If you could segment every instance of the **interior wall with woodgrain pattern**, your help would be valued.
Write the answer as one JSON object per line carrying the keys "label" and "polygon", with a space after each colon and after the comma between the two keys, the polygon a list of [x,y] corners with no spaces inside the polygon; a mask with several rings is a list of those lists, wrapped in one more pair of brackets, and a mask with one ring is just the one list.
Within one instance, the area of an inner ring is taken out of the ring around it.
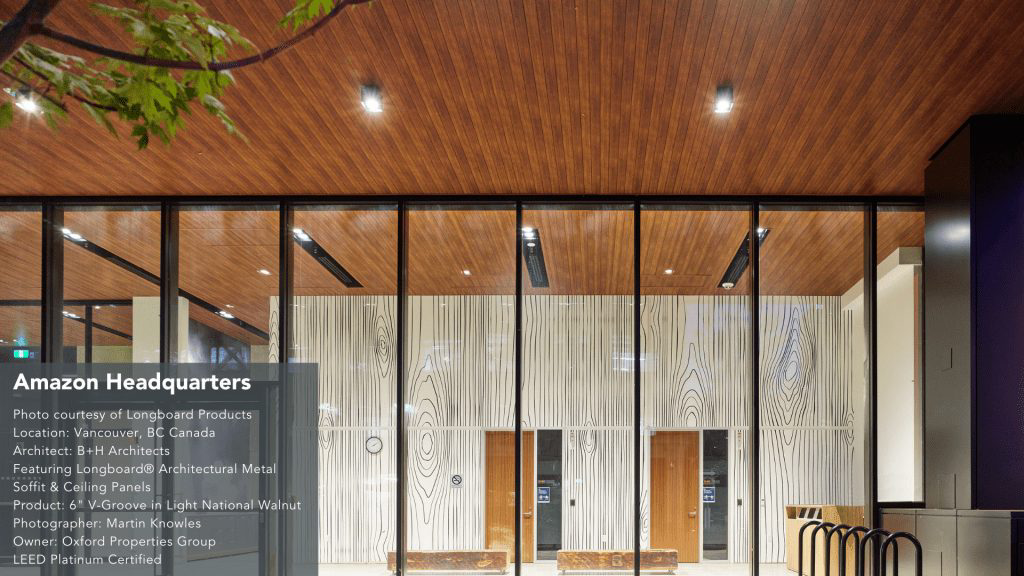
{"label": "interior wall with woodgrain pattern", "polygon": [[[422,296],[409,298],[407,331],[408,507],[410,549],[466,549],[484,546],[485,430],[513,428],[514,297],[508,296]],[[523,413],[525,429],[563,429],[563,548],[630,548],[633,534],[632,296],[541,296],[524,296]],[[381,562],[394,544],[394,296],[297,297],[294,344],[300,359],[321,364],[321,562]],[[841,310],[838,297],[766,297],[762,299],[762,562],[784,561],[783,505],[810,502],[855,503],[855,398],[859,373],[851,341],[854,335],[850,314]],[[745,561],[746,543],[746,436],[749,376],[749,311],[746,296],[644,296],[642,311],[642,428],[729,428],[732,442],[730,540],[734,561]],[[641,539],[649,543],[648,434],[643,446]],[[370,455],[363,445],[370,434],[384,439],[384,450]],[[464,480],[456,487],[451,480],[455,474]]]}

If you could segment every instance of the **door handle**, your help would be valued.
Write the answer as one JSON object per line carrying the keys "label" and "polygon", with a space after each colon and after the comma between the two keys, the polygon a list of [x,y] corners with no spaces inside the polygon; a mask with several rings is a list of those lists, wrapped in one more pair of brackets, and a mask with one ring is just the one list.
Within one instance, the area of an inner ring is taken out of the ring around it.
{"label": "door handle", "polygon": [[528,511],[523,513],[523,517],[526,518],[532,518],[533,514],[532,515],[532,511]]}
{"label": "door handle", "polygon": [[697,512],[695,511],[691,511],[687,514],[690,518],[694,518],[697,516]]}

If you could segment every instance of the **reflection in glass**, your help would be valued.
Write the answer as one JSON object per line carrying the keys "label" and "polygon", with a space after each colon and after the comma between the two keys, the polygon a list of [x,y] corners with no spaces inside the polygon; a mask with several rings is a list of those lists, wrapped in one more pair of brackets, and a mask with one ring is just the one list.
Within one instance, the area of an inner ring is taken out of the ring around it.
{"label": "reflection in glass", "polygon": [[747,206],[711,208],[645,205],[641,216],[642,352],[642,430],[644,434],[643,489],[644,548],[675,551],[680,565],[711,561],[731,562],[737,574],[746,571],[748,530],[747,479],[749,474],[747,448],[750,369],[750,291],[747,249],[750,215]]}
{"label": "reflection in glass", "polygon": [[320,407],[318,435],[320,450],[320,562],[345,566],[344,574],[386,573],[386,563],[395,550],[396,448],[395,400],[398,382],[395,369],[397,312],[397,211],[395,206],[313,206],[296,208],[292,222],[294,302],[291,327],[293,347],[287,351],[289,361],[317,363]]}
{"label": "reflection in glass", "polygon": [[41,324],[41,212],[38,207],[12,208],[0,210],[0,259],[4,264],[4,273],[0,275],[0,363],[18,362],[41,362]]}
{"label": "reflection in glass", "polygon": [[[628,562],[634,546],[635,515],[634,498],[634,235],[632,205],[541,205],[525,204],[522,217],[523,367],[523,491],[522,558],[544,573],[554,574],[556,570],[593,570],[601,562]],[[551,534],[546,530],[536,533],[544,538],[543,544],[535,538],[536,525],[547,527],[554,513],[547,499],[556,496],[549,488],[551,431],[560,431],[560,534],[553,551]],[[533,484],[532,469],[544,465],[544,484]],[[533,446],[539,434],[545,455],[540,462]]]}
{"label": "reflection in glass", "polygon": [[864,450],[865,346],[862,283],[864,275],[864,209],[858,206],[847,209],[809,209],[805,207],[774,207],[760,211],[760,227],[764,229],[760,255],[760,432],[761,564],[776,564],[789,561],[792,570],[796,559],[787,557],[787,531],[799,530],[797,507],[814,507],[826,519],[851,525],[864,525]]}
{"label": "reflection in glass", "polygon": [[[410,569],[445,562],[444,557],[476,567],[487,561],[480,573],[494,572],[512,564],[515,538],[515,459],[513,362],[514,358],[515,210],[510,205],[462,206],[411,206],[408,215],[408,296],[407,300],[405,404],[407,423],[407,473],[406,477],[408,564]],[[534,436],[524,437],[524,455],[533,454]],[[531,482],[535,475],[524,459],[523,481]],[[523,495],[524,526],[533,500]],[[467,556],[468,551],[490,550],[484,558]]]}
{"label": "reflection in glass", "polygon": [[277,296],[279,289],[279,213],[276,205],[249,207],[183,207],[180,212],[178,334],[179,362],[200,362],[231,366],[267,362],[271,355],[271,341],[276,342],[277,324]]}
{"label": "reflection in glass", "polygon": [[69,207],[65,209],[63,235],[64,247],[63,330],[65,362],[82,363],[159,362],[160,331],[159,314],[160,232],[160,209],[152,206],[118,207]]}

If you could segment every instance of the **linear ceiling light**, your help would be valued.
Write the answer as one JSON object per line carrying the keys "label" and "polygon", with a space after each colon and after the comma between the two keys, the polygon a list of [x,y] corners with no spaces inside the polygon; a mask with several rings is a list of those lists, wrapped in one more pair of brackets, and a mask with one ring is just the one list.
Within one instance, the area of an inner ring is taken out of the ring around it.
{"label": "linear ceiling light", "polygon": [[331,256],[329,252],[306,232],[300,228],[293,228],[293,235],[295,242],[299,244],[304,250],[345,286],[351,288],[363,287],[348,271]]}
{"label": "linear ceiling light", "polygon": [[531,285],[535,288],[549,288],[549,281],[539,231],[533,228],[525,227],[522,230],[523,253],[527,271],[530,278]]}
{"label": "linear ceiling light", "polygon": [[[160,285],[160,277],[144,269],[132,262],[86,239],[81,235],[67,228],[62,228],[62,233],[66,239],[73,242],[83,249],[112,263],[117,266],[138,276],[154,285]],[[190,302],[207,311],[223,318],[264,340],[270,339],[268,333],[236,317],[228,318],[220,314],[221,309],[191,293],[179,288],[179,294]],[[267,270],[268,276],[271,271]]]}
{"label": "linear ceiling light", "polygon": [[[749,250],[750,237],[748,232],[733,258],[721,280],[719,286],[727,290],[734,288],[749,264],[750,255]],[[757,233],[759,246],[763,244],[770,230],[763,228],[758,228]]]}

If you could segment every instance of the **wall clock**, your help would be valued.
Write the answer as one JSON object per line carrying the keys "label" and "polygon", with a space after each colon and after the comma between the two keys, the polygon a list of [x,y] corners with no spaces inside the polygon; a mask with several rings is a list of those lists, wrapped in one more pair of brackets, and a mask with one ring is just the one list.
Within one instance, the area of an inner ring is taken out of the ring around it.
{"label": "wall clock", "polygon": [[366,450],[371,454],[377,454],[382,450],[383,446],[382,440],[376,436],[371,436],[366,440],[365,445]]}

